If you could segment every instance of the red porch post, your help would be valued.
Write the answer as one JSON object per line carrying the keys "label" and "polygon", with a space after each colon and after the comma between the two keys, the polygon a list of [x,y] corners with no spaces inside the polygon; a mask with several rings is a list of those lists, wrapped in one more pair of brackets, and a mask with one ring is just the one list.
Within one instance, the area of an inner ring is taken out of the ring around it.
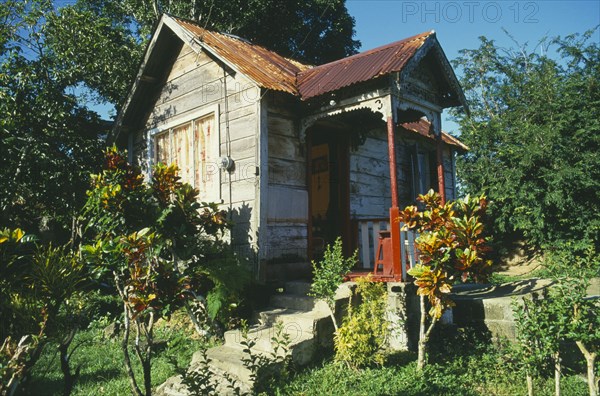
{"label": "red porch post", "polygon": [[443,144],[441,131],[436,135],[437,146],[436,144],[437,164],[438,192],[441,198],[442,204],[446,203],[445,184],[445,180],[443,158]]}
{"label": "red porch post", "polygon": [[390,219],[392,260],[394,277],[401,277],[400,237],[397,220],[399,214],[398,201],[397,172],[397,167],[395,141],[395,128],[392,115],[387,118],[388,146],[388,154],[390,170],[390,181],[392,206],[390,209]]}

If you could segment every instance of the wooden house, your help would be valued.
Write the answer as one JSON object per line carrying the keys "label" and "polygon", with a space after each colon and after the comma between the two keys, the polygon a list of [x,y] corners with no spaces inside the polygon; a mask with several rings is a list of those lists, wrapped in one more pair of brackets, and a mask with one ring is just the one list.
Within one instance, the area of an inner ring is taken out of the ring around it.
{"label": "wooden house", "polygon": [[[447,199],[455,198],[455,153],[467,150],[457,139],[441,131],[441,114],[444,108],[465,105],[465,99],[451,67],[433,31],[421,34],[381,47],[320,66],[305,65],[277,54],[237,36],[206,30],[194,23],[165,15],[160,21],[148,47],[137,77],[116,122],[119,139],[127,144],[131,160],[147,171],[157,162],[178,163],[183,180],[198,188],[202,200],[218,202],[229,211],[235,224],[229,237],[237,252],[252,258],[261,279],[300,277],[307,274],[310,260],[318,257],[326,245],[341,235],[347,253],[359,247],[362,269],[374,268],[379,231],[387,227],[394,208],[413,203],[416,195],[434,187]],[[398,247],[384,258],[390,263],[383,275],[398,278],[400,251]],[[396,247],[401,241],[390,227]]]}

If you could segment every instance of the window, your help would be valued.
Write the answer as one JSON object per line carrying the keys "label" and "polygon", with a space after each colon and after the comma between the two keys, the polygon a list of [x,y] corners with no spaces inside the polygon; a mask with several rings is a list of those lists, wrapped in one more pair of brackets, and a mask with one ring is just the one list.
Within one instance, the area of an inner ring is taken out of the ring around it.
{"label": "window", "polygon": [[176,164],[179,168],[182,182],[188,183],[200,191],[199,199],[203,201],[220,201],[220,172],[218,167],[219,143],[219,137],[215,127],[215,116],[212,112],[210,115],[201,117],[157,133],[154,138],[154,157],[155,163]]}
{"label": "window", "polygon": [[426,194],[431,189],[438,191],[437,176],[437,170],[436,166],[437,162],[436,157],[436,152],[432,150],[426,150],[425,147],[421,147],[416,144],[412,150],[411,157],[412,179],[412,194],[414,201],[419,194]]}

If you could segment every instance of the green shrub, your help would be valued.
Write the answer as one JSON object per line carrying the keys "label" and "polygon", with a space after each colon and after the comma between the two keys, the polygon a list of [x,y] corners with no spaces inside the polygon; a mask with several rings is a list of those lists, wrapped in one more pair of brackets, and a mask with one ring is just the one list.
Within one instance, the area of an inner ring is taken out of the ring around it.
{"label": "green shrub", "polygon": [[367,277],[357,279],[357,287],[355,292],[360,302],[356,308],[349,306],[349,312],[334,338],[336,355],[335,359],[352,367],[361,367],[373,364],[383,364],[385,359],[382,350],[385,342],[387,330],[387,322],[385,318],[385,311],[387,296],[384,283],[374,282]]}
{"label": "green shrub", "polygon": [[334,326],[337,332],[338,326],[335,316],[335,295],[338,288],[342,283],[345,277],[357,261],[357,251],[349,258],[345,258],[343,254],[341,238],[338,237],[332,248],[329,244],[325,250],[323,259],[318,262],[313,261],[313,282],[311,285],[311,289],[308,295],[326,302],[330,310],[330,315]]}

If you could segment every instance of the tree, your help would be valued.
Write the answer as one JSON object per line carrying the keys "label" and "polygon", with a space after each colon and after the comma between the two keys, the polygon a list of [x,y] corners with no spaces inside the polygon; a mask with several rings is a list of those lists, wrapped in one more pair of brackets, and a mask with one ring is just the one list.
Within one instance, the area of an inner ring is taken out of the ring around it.
{"label": "tree", "polygon": [[153,28],[163,12],[191,19],[208,28],[236,34],[289,56],[311,63],[320,63],[336,59],[356,52],[359,42],[352,39],[354,23],[342,0],[307,0],[282,3],[276,0],[209,2],[178,0],[78,0],[71,5],[59,7],[52,0],[5,0],[0,3],[0,138],[0,155],[4,161],[0,173],[0,227],[19,227],[49,239],[68,240],[74,215],[85,200],[87,175],[96,172],[101,161],[99,154],[110,129],[91,108],[90,104],[112,104],[117,110],[124,101],[136,73]]}
{"label": "tree", "polygon": [[0,227],[21,227],[29,232],[63,242],[69,239],[73,217],[84,202],[88,174],[94,170],[99,158],[98,153],[103,129],[98,116],[79,104],[75,95],[69,92],[74,84],[46,44],[47,15],[53,11],[49,1],[35,0],[27,2],[8,0],[0,3],[0,19],[2,23],[0,30],[0,144],[0,156],[4,164],[0,168]]}
{"label": "tree", "polygon": [[[122,31],[122,26],[135,26],[129,33],[144,44],[162,13],[166,13],[198,22],[202,26],[215,30],[238,35],[281,54],[308,63],[319,64],[339,59],[356,52],[361,43],[352,38],[354,34],[354,19],[348,13],[343,0],[302,0],[298,1],[256,0],[209,1],[163,0],[142,1],[136,0],[79,0],[73,8],[82,12],[89,12],[101,17],[113,19]],[[77,48],[78,44],[73,38],[69,42],[69,48]]]}
{"label": "tree", "polygon": [[[408,206],[400,212],[398,220],[403,223],[403,229],[416,229],[419,235],[415,241],[415,246],[419,253],[419,263],[407,272],[415,278],[415,285],[418,286],[417,293],[420,297],[420,325],[417,368],[420,372],[426,364],[426,352],[429,338],[435,326],[446,310],[455,305],[450,297],[453,284],[459,280],[486,281],[490,271],[491,261],[484,258],[489,251],[481,219],[487,207],[487,199],[483,196],[473,198],[468,196],[455,202],[442,203],[440,195],[431,189],[427,194],[418,196],[417,200],[425,205],[425,210],[420,212],[416,206]],[[428,314],[430,319],[427,325],[426,298],[430,306]]]}
{"label": "tree", "polygon": [[354,20],[348,13],[343,0],[308,0],[283,2],[276,0],[234,0],[226,2],[207,2],[180,0],[154,0],[150,1],[128,0],[79,0],[74,4],[48,13],[47,45],[68,72],[73,83],[85,86],[99,101],[111,103],[118,109],[123,102],[135,75],[145,48],[155,26],[163,13],[169,14],[194,21],[206,28],[237,35],[286,56],[311,64],[319,64],[335,60],[357,52],[361,42],[354,40]]}
{"label": "tree", "polygon": [[479,49],[463,50],[454,63],[463,76],[461,82],[470,104],[470,114],[461,108],[455,112],[461,131],[461,139],[470,147],[470,151],[458,161],[458,169],[465,192],[473,194],[485,193],[491,201],[490,211],[495,239],[501,245],[524,238],[530,248],[538,250],[562,241],[580,241],[581,245],[593,244],[598,248],[600,241],[600,158],[597,154],[600,146],[600,46],[593,39],[594,30],[584,33],[542,42],[531,53],[526,46],[507,49],[500,48],[491,40],[481,37]]}

